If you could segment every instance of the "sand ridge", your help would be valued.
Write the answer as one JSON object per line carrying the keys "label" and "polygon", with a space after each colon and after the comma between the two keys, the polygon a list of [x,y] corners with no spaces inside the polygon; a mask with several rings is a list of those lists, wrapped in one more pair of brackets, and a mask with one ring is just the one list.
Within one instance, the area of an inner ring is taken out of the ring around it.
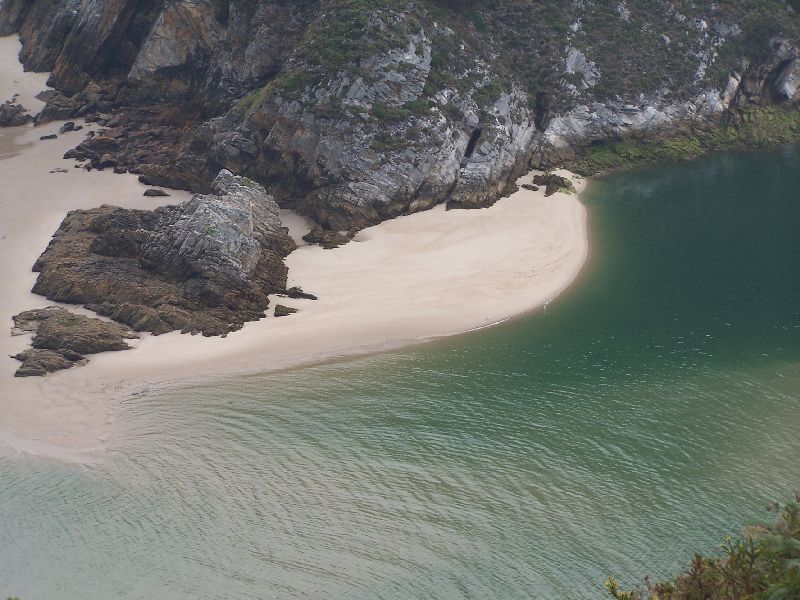
{"label": "sand ridge", "polygon": [[[29,292],[36,278],[30,269],[68,210],[110,204],[144,209],[189,197],[185,192],[171,192],[171,198],[142,198],[144,188],[133,175],[114,175],[109,172],[87,172],[62,159],[64,151],[78,144],[85,132],[68,133],[55,140],[39,141],[39,136],[57,131],[59,124],[53,124],[0,131],[0,273],[5,291],[0,299],[0,444],[17,451],[83,462],[102,460],[103,450],[113,443],[113,422],[119,400],[143,389],[233,374],[286,368],[331,358],[395,348],[496,323],[544,305],[565,290],[580,272],[588,253],[586,211],[577,196],[559,193],[545,199],[543,192],[522,189],[487,209],[446,211],[444,206],[388,221],[360,232],[350,244],[331,251],[303,244],[287,258],[289,282],[319,296],[318,301],[272,298],[273,302],[299,308],[299,313],[279,319],[269,316],[221,339],[171,333],[156,337],[145,334],[132,351],[93,355],[88,365],[40,378],[24,379],[12,377],[18,363],[8,356],[26,348],[30,338],[10,336],[11,316],[22,310],[54,304]],[[296,240],[311,226],[306,219],[284,211],[282,217]],[[49,173],[56,167],[67,169],[68,173]],[[585,181],[575,179],[579,193]],[[531,181],[532,173],[519,182]]]}

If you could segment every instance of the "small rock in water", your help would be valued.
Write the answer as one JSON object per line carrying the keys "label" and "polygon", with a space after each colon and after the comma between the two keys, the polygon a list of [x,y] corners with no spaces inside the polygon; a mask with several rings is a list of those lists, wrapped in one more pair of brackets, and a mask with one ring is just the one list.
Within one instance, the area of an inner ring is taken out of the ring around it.
{"label": "small rock in water", "polygon": [[274,311],[274,317],[283,317],[298,312],[298,309],[281,305],[276,305]]}
{"label": "small rock in water", "polygon": [[55,134],[50,134],[48,135],[42,136],[41,135],[40,140],[50,140],[57,139],[58,136]]}
{"label": "small rock in water", "polygon": [[146,197],[164,197],[171,195],[162,190],[158,189],[151,188],[146,190],[143,195]]}

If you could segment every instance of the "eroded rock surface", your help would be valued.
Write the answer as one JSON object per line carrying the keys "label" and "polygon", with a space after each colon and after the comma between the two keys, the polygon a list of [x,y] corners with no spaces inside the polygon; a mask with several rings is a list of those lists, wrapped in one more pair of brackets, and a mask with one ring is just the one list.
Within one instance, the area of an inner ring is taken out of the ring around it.
{"label": "eroded rock surface", "polygon": [[119,351],[131,349],[126,340],[138,337],[130,330],[117,324],[76,314],[60,307],[50,307],[25,311],[13,317],[16,333],[33,332],[32,349],[21,352],[14,357],[23,363],[15,373],[17,377],[38,376],[86,363],[85,355],[108,351]]}
{"label": "eroded rock surface", "polygon": [[776,107],[793,115],[790,125],[767,135],[731,136],[728,143],[799,140],[800,25],[796,3],[773,0],[685,3],[651,0],[612,7],[603,2],[510,0],[469,4],[443,0],[419,2],[328,0],[289,2],[282,0],[111,0],[99,1],[5,0],[0,3],[0,33],[19,32],[23,43],[21,57],[27,69],[53,71],[40,120],[83,117],[106,128],[69,155],[89,161],[90,167],[134,172],[147,184],[205,192],[222,167],[264,184],[279,204],[314,218],[325,231],[348,231],[447,202],[450,207],[485,207],[513,189],[513,182],[531,167],[549,169],[573,163],[602,143],[642,139],[659,141],[694,131],[739,128],[752,108]]}
{"label": "eroded rock surface", "polygon": [[28,109],[14,101],[10,100],[0,104],[0,127],[10,127],[23,125],[33,120],[33,116],[29,113]]}
{"label": "eroded rock surface", "polygon": [[67,215],[53,239],[34,267],[40,274],[32,291],[54,300],[80,304],[137,330],[160,334],[176,330],[207,335],[223,335],[265,315],[269,294],[285,290],[287,273],[283,258],[296,247],[279,220],[277,205],[261,186],[223,170],[213,182],[211,195],[198,194],[182,204],[162,207],[153,211],[131,210],[105,205],[95,209],[74,211]]}

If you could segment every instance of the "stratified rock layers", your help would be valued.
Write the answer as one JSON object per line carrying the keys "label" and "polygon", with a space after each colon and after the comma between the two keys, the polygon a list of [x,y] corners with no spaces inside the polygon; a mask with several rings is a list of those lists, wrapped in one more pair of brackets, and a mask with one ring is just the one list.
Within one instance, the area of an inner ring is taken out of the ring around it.
{"label": "stratified rock layers", "polygon": [[212,194],[194,196],[186,203],[162,207],[153,211],[131,210],[105,205],[95,209],[74,211],[68,214],[33,269],[40,273],[33,291],[54,300],[85,305],[98,313],[125,324],[136,330],[160,334],[176,330],[207,335],[223,335],[265,315],[269,294],[285,290],[287,273],[283,258],[296,247],[279,220],[277,205],[261,186],[223,170],[212,183]]}
{"label": "stratified rock layers", "polygon": [[83,143],[72,156],[139,174],[145,184],[204,191],[222,167],[266,185],[281,206],[293,208],[316,219],[325,232],[347,231],[446,202],[453,208],[491,205],[528,167],[548,168],[575,161],[594,144],[637,137],[651,140],[697,128],[713,128],[737,122],[737,112],[751,106],[773,105],[795,110],[800,96],[800,35],[795,8],[777,0],[734,0],[724,3],[677,3],[654,0],[630,4],[512,0],[499,3],[472,3],[468,12],[449,0],[411,2],[332,0],[289,2],[282,0],[60,0],[5,0],[0,3],[0,33],[20,32],[26,68],[53,71],[42,120],[83,116],[108,128],[101,136]]}

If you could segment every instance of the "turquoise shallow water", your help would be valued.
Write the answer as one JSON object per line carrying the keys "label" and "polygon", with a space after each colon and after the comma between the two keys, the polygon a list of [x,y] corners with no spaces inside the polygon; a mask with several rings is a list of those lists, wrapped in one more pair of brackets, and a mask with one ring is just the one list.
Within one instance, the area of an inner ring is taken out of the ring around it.
{"label": "turquoise shallow water", "polygon": [[766,515],[767,502],[784,499],[800,487],[800,157],[797,147],[774,152],[717,155],[687,164],[639,170],[593,183],[588,194],[592,255],[579,281],[547,309],[498,327],[400,352],[158,393],[127,400],[117,424],[119,440],[105,467],[88,469],[17,457],[0,459],[0,591],[32,600],[51,598],[227,598],[446,599],[603,598],[602,582],[610,573],[627,581],[672,573],[697,550],[713,551],[721,536]]}

